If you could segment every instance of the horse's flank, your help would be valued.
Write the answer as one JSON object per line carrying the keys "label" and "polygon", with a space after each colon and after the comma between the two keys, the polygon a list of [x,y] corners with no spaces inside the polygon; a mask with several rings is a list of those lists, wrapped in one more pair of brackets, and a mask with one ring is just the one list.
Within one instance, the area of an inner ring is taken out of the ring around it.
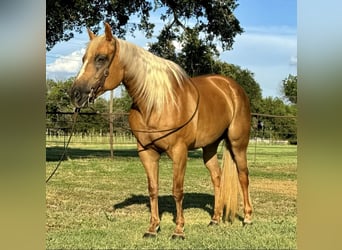
{"label": "horse's flank", "polygon": [[129,84],[134,87],[130,90],[133,99],[140,100],[144,100],[146,107],[146,113],[150,114],[153,110],[157,113],[162,113],[165,104],[170,102],[174,105],[176,105],[175,98],[175,91],[177,88],[181,88],[184,83],[189,77],[182,68],[173,62],[156,56],[149,52],[135,45],[120,39],[116,39],[120,47],[120,56],[119,54],[120,62],[125,70],[125,81],[135,82],[137,84]]}

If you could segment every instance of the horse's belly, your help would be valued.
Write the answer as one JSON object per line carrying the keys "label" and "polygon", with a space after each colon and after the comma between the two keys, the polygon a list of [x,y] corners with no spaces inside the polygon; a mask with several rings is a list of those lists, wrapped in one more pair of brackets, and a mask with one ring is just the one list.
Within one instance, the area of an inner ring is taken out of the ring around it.
{"label": "horse's belly", "polygon": [[211,129],[205,128],[207,129],[198,128],[197,131],[196,138],[194,146],[194,148],[199,148],[213,143],[220,139],[223,139],[223,137],[227,129],[227,125],[226,127],[222,126],[215,126],[215,129]]}
{"label": "horse's belly", "polygon": [[196,148],[203,147],[207,145],[211,144],[222,138],[226,135],[230,122],[232,118],[231,112],[229,112],[227,108],[222,108],[219,110],[211,110],[204,113],[200,113],[196,128],[196,139],[195,146]]}

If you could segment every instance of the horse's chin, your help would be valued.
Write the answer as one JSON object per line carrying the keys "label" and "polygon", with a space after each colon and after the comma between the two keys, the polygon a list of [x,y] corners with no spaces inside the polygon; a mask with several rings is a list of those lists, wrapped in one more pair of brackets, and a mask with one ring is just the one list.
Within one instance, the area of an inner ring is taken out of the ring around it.
{"label": "horse's chin", "polygon": [[85,105],[89,106],[87,105],[91,103],[92,104],[94,104],[95,100],[96,100],[97,96],[89,96],[88,99],[87,103]]}
{"label": "horse's chin", "polygon": [[90,102],[89,98],[90,99],[87,95],[84,95],[83,97],[76,100],[74,99],[72,103],[73,103],[73,105],[77,108],[84,108],[88,106],[89,101]]}

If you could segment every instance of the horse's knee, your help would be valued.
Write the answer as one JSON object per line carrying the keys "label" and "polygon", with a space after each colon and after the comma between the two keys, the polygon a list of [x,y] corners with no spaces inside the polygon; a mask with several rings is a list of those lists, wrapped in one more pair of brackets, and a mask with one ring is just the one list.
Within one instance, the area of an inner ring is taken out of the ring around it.
{"label": "horse's knee", "polygon": [[249,169],[246,167],[240,168],[238,167],[237,171],[238,169],[238,175],[242,177],[247,176],[249,176]]}
{"label": "horse's knee", "polygon": [[153,199],[157,199],[158,197],[158,192],[156,191],[150,191],[149,194],[150,198]]}
{"label": "horse's knee", "polygon": [[173,196],[176,201],[179,201],[183,199],[184,197],[184,193],[182,188],[177,188],[179,189],[173,189]]}

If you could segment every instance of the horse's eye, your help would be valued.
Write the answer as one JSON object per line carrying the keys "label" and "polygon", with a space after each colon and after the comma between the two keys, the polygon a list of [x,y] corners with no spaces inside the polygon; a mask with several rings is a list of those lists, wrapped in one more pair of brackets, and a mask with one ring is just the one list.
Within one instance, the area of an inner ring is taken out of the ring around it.
{"label": "horse's eye", "polygon": [[100,55],[96,56],[95,60],[97,64],[102,64],[107,60],[107,56],[105,55]]}

